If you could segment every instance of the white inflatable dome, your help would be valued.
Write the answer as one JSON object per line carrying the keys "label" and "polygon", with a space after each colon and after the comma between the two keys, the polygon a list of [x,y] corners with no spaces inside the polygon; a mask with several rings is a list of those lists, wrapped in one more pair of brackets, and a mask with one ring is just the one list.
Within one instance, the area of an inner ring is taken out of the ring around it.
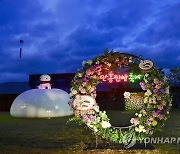
{"label": "white inflatable dome", "polygon": [[19,117],[36,118],[55,117],[65,116],[72,115],[73,113],[70,106],[68,104],[70,98],[68,93],[60,89],[34,89],[26,91],[18,96],[14,101],[12,105],[10,110],[10,114],[15,117]]}

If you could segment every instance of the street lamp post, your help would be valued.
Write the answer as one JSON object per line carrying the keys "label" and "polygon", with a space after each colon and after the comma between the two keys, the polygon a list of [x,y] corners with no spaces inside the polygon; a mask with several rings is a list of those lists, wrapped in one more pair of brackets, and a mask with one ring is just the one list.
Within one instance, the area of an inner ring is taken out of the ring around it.
{"label": "street lamp post", "polygon": [[[22,48],[20,47],[19,57],[21,58],[22,54]],[[23,44],[24,42],[24,40],[20,40],[20,44]]]}

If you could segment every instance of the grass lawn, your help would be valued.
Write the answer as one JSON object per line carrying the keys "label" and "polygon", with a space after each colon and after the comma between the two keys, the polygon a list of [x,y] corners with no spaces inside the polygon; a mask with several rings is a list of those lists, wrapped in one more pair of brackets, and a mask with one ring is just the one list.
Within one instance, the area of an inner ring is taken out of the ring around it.
{"label": "grass lawn", "polygon": [[[19,153],[73,153],[164,153],[180,153],[180,143],[178,144],[174,143],[170,144],[153,144],[154,150],[143,150],[139,149],[131,150],[127,150],[121,146],[123,148],[112,149],[104,148],[106,149],[88,150],[83,150],[91,143],[95,143],[95,137],[88,129],[73,123],[66,124],[67,120],[71,117],[64,117],[48,119],[35,119],[15,118],[11,117],[8,112],[0,112],[0,153],[12,153],[10,154]],[[169,118],[162,132],[157,132],[154,136],[173,137],[180,137],[180,109],[172,109],[170,113],[171,115],[170,120]],[[113,125],[118,125],[119,123],[123,126],[128,124],[129,120],[132,115],[128,113],[124,112],[114,111],[109,111],[108,114],[110,118]],[[107,142],[99,138],[99,144],[107,143]]]}

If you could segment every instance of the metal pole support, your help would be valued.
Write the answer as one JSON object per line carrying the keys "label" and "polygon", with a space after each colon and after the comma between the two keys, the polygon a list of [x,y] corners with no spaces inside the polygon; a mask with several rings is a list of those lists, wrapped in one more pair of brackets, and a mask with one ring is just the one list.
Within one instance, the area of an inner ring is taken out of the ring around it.
{"label": "metal pole support", "polygon": [[98,135],[96,133],[96,149],[98,146]]}

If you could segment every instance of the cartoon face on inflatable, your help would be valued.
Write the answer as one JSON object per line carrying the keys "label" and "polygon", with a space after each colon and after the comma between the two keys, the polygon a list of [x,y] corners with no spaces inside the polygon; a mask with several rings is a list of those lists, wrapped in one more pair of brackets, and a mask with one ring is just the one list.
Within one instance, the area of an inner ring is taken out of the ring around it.
{"label": "cartoon face on inflatable", "polygon": [[48,75],[41,75],[40,77],[40,81],[51,81],[51,77]]}
{"label": "cartoon face on inflatable", "polygon": [[73,102],[73,107],[77,110],[86,110],[93,109],[93,108],[96,104],[96,100],[94,99],[95,98],[88,95],[76,95],[76,96]]}
{"label": "cartoon face on inflatable", "polygon": [[142,70],[147,71],[151,70],[153,67],[154,66],[152,61],[148,60],[141,60],[139,64],[139,68]]}

